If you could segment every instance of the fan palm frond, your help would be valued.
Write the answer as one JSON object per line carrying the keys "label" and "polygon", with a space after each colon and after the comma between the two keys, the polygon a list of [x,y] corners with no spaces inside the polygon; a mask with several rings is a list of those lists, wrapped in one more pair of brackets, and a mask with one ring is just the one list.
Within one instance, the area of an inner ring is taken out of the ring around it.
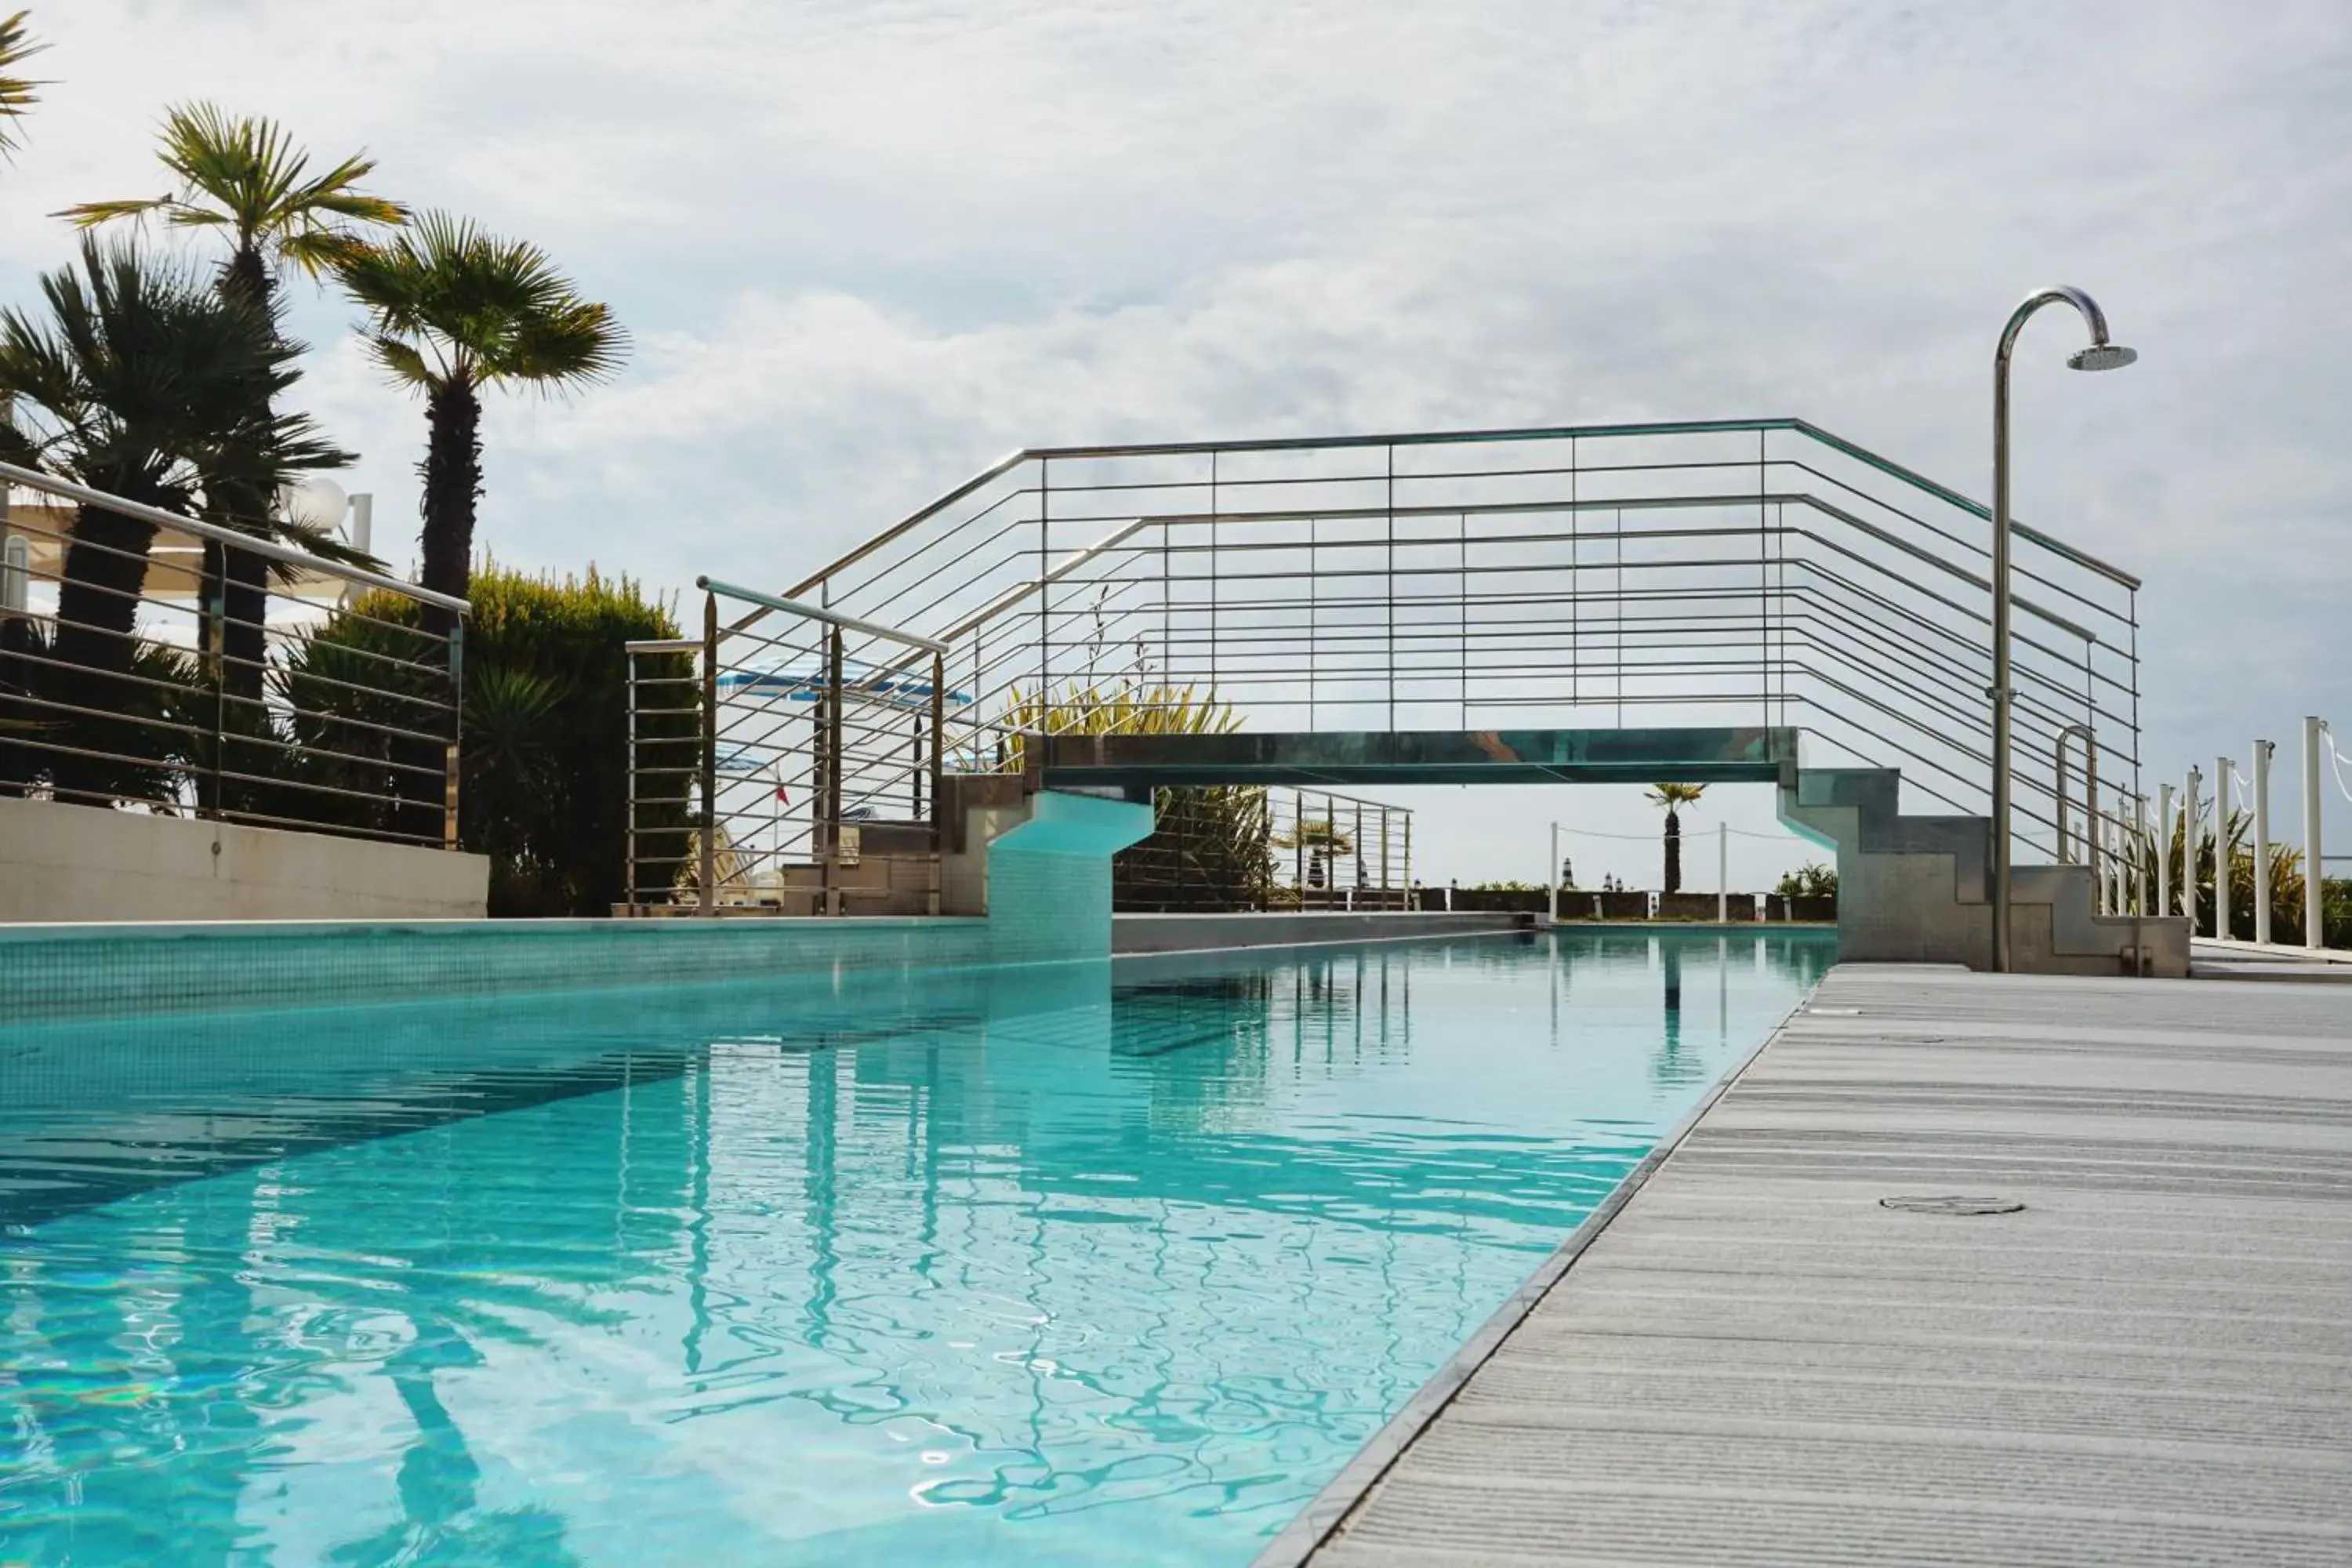
{"label": "fan palm frond", "polygon": [[0,21],[0,154],[14,153],[20,144],[16,126],[38,100],[37,88],[46,84],[14,74],[21,62],[47,47],[32,39],[26,24],[28,12],[20,10]]}

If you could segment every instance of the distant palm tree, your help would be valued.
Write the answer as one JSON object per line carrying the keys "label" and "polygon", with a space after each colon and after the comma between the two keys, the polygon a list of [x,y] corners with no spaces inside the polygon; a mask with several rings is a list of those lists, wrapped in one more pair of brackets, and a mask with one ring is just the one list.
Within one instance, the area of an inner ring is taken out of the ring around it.
{"label": "distant palm tree", "polygon": [[1681,891],[1682,874],[1681,855],[1681,827],[1677,808],[1699,803],[1706,785],[1683,783],[1660,783],[1647,793],[1645,798],[1666,811],[1664,836],[1664,891],[1669,895]]}
{"label": "distant palm tree", "polygon": [[425,214],[386,243],[350,258],[341,267],[345,289],[368,313],[367,346],[395,380],[423,392],[427,405],[428,441],[423,473],[422,584],[460,597],[467,592],[478,499],[481,493],[480,391],[489,386],[532,386],[553,392],[603,380],[618,371],[627,340],[604,304],[585,300],[539,247],[485,234],[469,221],[436,212]]}
{"label": "distant palm tree", "polygon": [[[218,230],[230,245],[216,282],[222,297],[272,313],[278,273],[290,269],[315,279],[339,268],[366,248],[365,231],[401,225],[408,216],[399,205],[358,188],[376,166],[363,153],[349,157],[320,174],[309,176],[310,156],[275,121],[229,115],[215,105],[201,102],[175,107],[165,116],[157,155],[179,188],[160,197],[86,203],[58,213],[82,228],[157,214],[171,227]],[[260,698],[265,672],[268,563],[256,555],[207,549],[206,584],[220,584],[223,611],[220,642],[228,689],[255,702]],[[229,448],[203,478],[206,510],[216,521],[257,536],[289,535],[305,548],[347,553],[275,518],[277,479],[258,453]]]}
{"label": "distant palm tree", "polygon": [[[334,466],[351,459],[319,438],[306,416],[268,414],[274,396],[292,382],[295,353],[265,312],[226,298],[132,248],[83,239],[79,270],[65,268],[40,279],[50,319],[37,321],[12,309],[0,312],[0,396],[14,399],[16,419],[0,428],[0,453],[23,465],[51,468],[87,485],[171,511],[187,512],[203,471],[232,449],[257,455],[272,473]],[[49,693],[60,709],[103,714],[126,710],[139,644],[136,622],[156,525],[86,504],[78,510],[61,573]],[[103,794],[100,769],[85,784],[69,781],[79,764],[59,758],[59,786]]]}
{"label": "distant palm tree", "polygon": [[1293,828],[1275,836],[1274,842],[1278,847],[1305,851],[1307,859],[1305,886],[1319,889],[1327,885],[1327,867],[1335,866],[1354,852],[1353,837],[1328,819],[1301,818]]}
{"label": "distant palm tree", "polygon": [[20,144],[16,123],[39,100],[35,89],[43,84],[14,74],[16,67],[47,46],[32,40],[25,26],[27,11],[20,10],[0,21],[0,154],[15,152]]}

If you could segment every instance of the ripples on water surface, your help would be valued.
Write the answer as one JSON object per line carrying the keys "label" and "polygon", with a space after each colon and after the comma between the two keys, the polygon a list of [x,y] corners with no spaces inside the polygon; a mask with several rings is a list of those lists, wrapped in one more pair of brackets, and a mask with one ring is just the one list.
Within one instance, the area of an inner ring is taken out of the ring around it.
{"label": "ripples on water surface", "polygon": [[1244,1563],[1827,965],[1831,949],[1809,938],[1585,934],[1086,965],[782,985],[142,1021],[0,1031],[0,1563]]}

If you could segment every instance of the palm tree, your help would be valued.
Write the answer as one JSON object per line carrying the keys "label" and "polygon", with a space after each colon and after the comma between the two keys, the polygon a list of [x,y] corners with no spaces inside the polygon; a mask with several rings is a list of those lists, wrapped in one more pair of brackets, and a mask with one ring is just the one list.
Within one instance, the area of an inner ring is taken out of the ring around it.
{"label": "palm tree", "polygon": [[1666,812],[1664,833],[1664,891],[1669,895],[1681,891],[1681,827],[1677,808],[1698,804],[1706,785],[1683,783],[1660,783],[1644,796],[1651,804],[1663,807]]}
{"label": "palm tree", "polygon": [[[158,197],[82,204],[58,214],[82,228],[156,214],[171,227],[217,230],[230,244],[216,281],[223,297],[267,312],[273,310],[278,274],[290,269],[317,279],[365,249],[364,231],[404,223],[404,207],[358,188],[376,164],[362,153],[313,177],[310,157],[275,121],[229,115],[215,105],[201,102],[175,107],[165,116],[158,157],[178,183],[177,190]],[[257,703],[266,668],[267,562],[244,552],[207,549],[206,586],[220,585],[224,621],[220,633],[226,684],[233,693]],[[216,521],[264,538],[295,531],[272,519],[276,494],[258,454],[226,450],[204,484],[206,510]],[[295,541],[314,551],[324,542],[302,533]]]}
{"label": "palm tree", "polygon": [[[0,429],[0,451],[21,465],[51,467],[87,485],[171,511],[189,512],[205,471],[235,460],[262,479],[345,464],[351,457],[320,441],[306,416],[270,414],[271,401],[294,380],[299,344],[289,343],[268,313],[209,289],[184,272],[125,247],[84,238],[79,264],[41,279],[49,321],[37,321],[13,309],[0,311],[0,395],[13,399],[18,417]],[[127,710],[139,645],[135,626],[156,525],[96,506],[79,507],[62,566],[56,632],[47,653],[57,668],[45,684],[59,707],[110,714]],[[60,787],[103,794],[107,773],[60,757],[52,775]],[[70,721],[97,736],[116,733],[86,713]]]}
{"label": "palm tree", "polygon": [[627,340],[604,304],[585,300],[539,247],[483,233],[472,222],[434,211],[384,243],[346,259],[341,274],[350,295],[368,312],[368,347],[395,380],[423,392],[427,404],[428,446],[422,466],[422,584],[460,597],[467,589],[478,501],[481,493],[480,392],[487,386],[531,386],[557,392],[604,379],[619,369]]}
{"label": "palm tree", "polygon": [[1304,851],[1306,858],[1304,886],[1318,889],[1327,886],[1327,868],[1338,865],[1355,851],[1351,836],[1328,818],[1317,819],[1301,816],[1293,828],[1276,835],[1273,841],[1277,847]]}
{"label": "palm tree", "polygon": [[231,117],[216,106],[200,102],[173,108],[164,119],[158,158],[181,183],[180,190],[158,197],[82,204],[57,214],[85,228],[120,219],[159,214],[171,227],[225,229],[232,246],[219,281],[223,293],[258,304],[274,293],[278,270],[291,268],[317,279],[366,250],[365,228],[401,226],[408,216],[402,205],[357,188],[377,165],[363,153],[352,155],[317,177],[306,178],[310,158],[276,122],[262,117]]}
{"label": "palm tree", "polygon": [[15,152],[20,144],[15,124],[39,100],[35,89],[43,84],[10,74],[25,60],[47,46],[31,40],[25,26],[27,11],[20,10],[0,21],[0,155]]}

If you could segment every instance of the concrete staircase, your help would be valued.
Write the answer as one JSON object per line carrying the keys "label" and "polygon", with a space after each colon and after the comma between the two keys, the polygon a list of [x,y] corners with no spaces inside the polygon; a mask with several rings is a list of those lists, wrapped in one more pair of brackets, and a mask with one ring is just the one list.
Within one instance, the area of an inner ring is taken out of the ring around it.
{"label": "concrete staircase", "polygon": [[[1784,773],[1779,795],[1782,823],[1835,852],[1838,868],[1840,953],[1847,961],[1960,963],[1978,971],[1992,966],[1989,819],[1967,816],[1903,816],[1898,809],[1899,773],[1894,769],[1796,769]],[[2017,973],[2113,976],[2138,973],[2179,978],[2189,972],[2189,931],[2186,920],[2097,914],[2095,879],[2087,866],[2013,867],[2011,880],[2013,967]]]}

